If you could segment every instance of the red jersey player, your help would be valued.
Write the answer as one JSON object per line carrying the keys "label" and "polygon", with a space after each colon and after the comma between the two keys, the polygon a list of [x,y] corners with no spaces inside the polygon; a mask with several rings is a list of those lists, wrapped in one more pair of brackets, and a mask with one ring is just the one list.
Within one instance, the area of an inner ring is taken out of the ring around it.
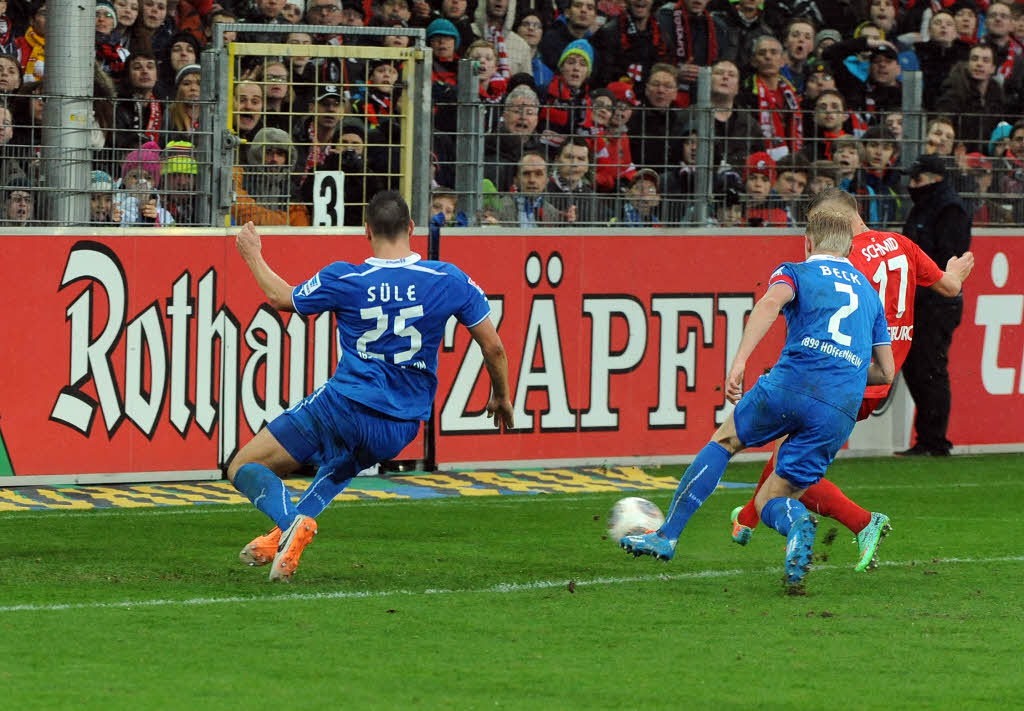
{"label": "red jersey player", "polygon": [[[869,230],[858,213],[856,201],[852,195],[836,188],[830,188],[817,195],[808,213],[825,207],[849,215],[854,233],[853,246],[848,258],[855,267],[875,284],[882,299],[892,341],[892,349],[897,372],[903,364],[910,349],[914,322],[914,299],[917,286],[930,288],[945,296],[956,296],[975,264],[972,252],[950,259],[944,272],[912,241],[901,234]],[[834,483],[822,478],[818,483],[807,489],[800,499],[808,509],[839,521],[855,534],[860,554],[855,570],[862,571],[877,566],[877,545],[891,528],[888,517],[880,513],[872,513],[853,502]],[[748,542],[759,520],[752,497],[746,505],[733,510],[733,540],[743,546]],[[890,385],[867,386],[857,420],[865,419],[888,396]],[[758,483],[758,490],[774,469],[779,439]]]}

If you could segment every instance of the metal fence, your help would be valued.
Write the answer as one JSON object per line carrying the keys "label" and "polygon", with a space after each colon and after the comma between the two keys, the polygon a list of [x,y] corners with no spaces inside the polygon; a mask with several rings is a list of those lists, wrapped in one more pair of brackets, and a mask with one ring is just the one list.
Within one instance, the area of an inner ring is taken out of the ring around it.
{"label": "metal fence", "polygon": [[[478,98],[472,64],[463,60],[459,75],[460,97],[438,112],[458,119],[457,125],[439,128],[434,151],[440,155],[438,172],[445,187],[435,194],[438,210],[446,199],[456,203],[465,223],[526,227],[541,223],[586,226],[799,226],[805,221],[807,206],[815,193],[834,184],[856,195],[865,220],[872,228],[900,230],[913,201],[908,190],[908,170],[921,153],[942,155],[949,180],[955,185],[978,226],[1024,225],[1024,165],[1009,158],[988,156],[988,135],[998,118],[964,111],[950,118],[926,114],[922,109],[919,72],[904,74],[903,104],[885,113],[850,114],[843,108],[829,116],[826,101],[818,111],[813,100],[801,111],[779,110],[774,118],[755,108],[711,104],[709,68],[701,70],[697,102],[686,108],[657,108],[629,99],[600,95],[586,104],[548,105],[523,99],[492,106]],[[848,135],[836,136],[847,115],[852,116],[853,129]],[[552,132],[553,109],[563,131],[569,113],[570,132]],[[536,190],[536,169],[543,168],[543,189]],[[933,121],[950,124],[932,133]]]}
{"label": "metal fence", "polygon": [[[868,225],[899,230],[912,203],[907,187],[907,169],[922,152],[944,155],[949,174],[979,226],[1024,225],[1024,166],[985,141],[996,118],[963,112],[949,118],[948,130],[932,131],[935,117],[923,112],[920,75],[909,71],[904,77],[902,106],[887,113],[856,115],[851,135],[834,136],[836,116],[806,100],[802,112],[780,110],[772,117],[757,108],[725,107],[710,102],[710,68],[701,70],[696,103],[684,109],[643,105],[634,97],[596,93],[586,104],[552,104],[517,93],[503,103],[480,95],[476,63],[460,61],[457,89],[431,105],[430,50],[424,48],[422,29],[219,25],[214,46],[202,52],[199,98],[191,94],[166,101],[116,97],[77,97],[92,109],[78,131],[88,132],[89,152],[62,154],[45,122],[47,102],[67,99],[45,95],[38,84],[9,97],[0,110],[0,183],[3,187],[2,226],[69,225],[58,204],[63,196],[89,194],[91,226],[191,225],[218,226],[251,220],[262,225],[360,226],[364,204],[380,189],[400,189],[409,199],[418,222],[443,209],[451,224],[701,227],[799,226],[813,193],[835,184],[856,195]],[[285,33],[333,31],[359,35],[402,34],[412,37],[410,47],[222,42],[223,32],[258,30],[274,41]],[[79,185],[64,185],[68,160],[87,161],[89,180]]]}

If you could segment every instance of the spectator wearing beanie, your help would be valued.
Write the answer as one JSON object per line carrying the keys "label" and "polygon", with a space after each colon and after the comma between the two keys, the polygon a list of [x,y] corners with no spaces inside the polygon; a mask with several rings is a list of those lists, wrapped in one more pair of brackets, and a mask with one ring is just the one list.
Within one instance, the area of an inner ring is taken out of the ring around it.
{"label": "spectator wearing beanie", "polygon": [[590,101],[587,81],[593,68],[593,50],[588,41],[580,39],[570,42],[563,51],[558,63],[558,72],[549,85],[546,99],[541,110],[540,123],[542,131],[555,133],[560,136],[548,135],[544,142],[554,146],[560,145],[562,140],[561,136],[577,133],[587,118],[590,110]]}
{"label": "spectator wearing beanie", "polygon": [[[431,12],[430,21],[437,19],[446,19],[454,25],[460,36],[460,46],[467,47],[479,38],[472,28],[472,20],[469,13],[472,11],[467,0],[441,0],[437,8]],[[472,10],[476,7],[475,1]]]}
{"label": "spectator wearing beanie", "polygon": [[91,174],[90,191],[90,222],[99,226],[107,225],[112,226],[120,223],[121,215],[113,200],[113,182],[109,174],[101,170],[93,170]]}
{"label": "spectator wearing beanie", "polygon": [[96,58],[102,69],[109,74],[119,76],[123,71],[125,62],[129,55],[129,51],[121,42],[120,35],[117,31],[118,23],[118,18],[116,10],[113,5],[107,2],[97,2],[95,14],[96,28],[95,40]]}
{"label": "spectator wearing beanie", "polygon": [[457,102],[456,87],[458,64],[458,51],[461,46],[461,36],[452,22],[442,18],[432,20],[426,31],[426,39],[433,51],[433,58],[431,74],[432,82],[432,99],[434,110],[434,126],[436,131],[445,132],[454,132],[456,113],[454,109]]}
{"label": "spectator wearing beanie", "polygon": [[595,0],[570,0],[564,14],[557,18],[550,28],[546,29],[542,37],[538,50],[544,63],[553,70],[557,70],[561,63],[565,48],[572,42],[590,38],[596,15],[596,7]]}
{"label": "spectator wearing beanie", "polygon": [[120,183],[120,189],[115,196],[115,201],[122,214],[121,225],[150,226],[161,226],[173,224],[173,218],[160,204],[156,190],[159,186],[162,173],[159,144],[151,141],[128,153],[122,164],[122,177]]}
{"label": "spectator wearing beanie", "polygon": [[745,197],[744,222],[747,226],[762,227],[786,227],[788,218],[785,211],[774,204],[771,198],[771,190],[776,178],[776,163],[767,152],[760,151],[752,154],[746,159],[744,174]]}
{"label": "spectator wearing beanie", "polygon": [[174,103],[170,104],[165,114],[163,128],[164,134],[163,139],[172,141],[179,140],[191,141],[193,134],[199,127],[199,108],[201,67],[197,64],[190,64],[182,67],[177,73],[175,80]]}
{"label": "spectator wearing beanie", "polygon": [[628,77],[631,82],[642,83],[652,65],[672,61],[667,44],[661,33],[661,28],[653,16],[654,0],[634,0],[627,3],[625,12],[609,19],[591,38],[595,54],[601,58],[592,82],[596,86],[604,86]]}
{"label": "spectator wearing beanie", "polygon": [[174,98],[178,73],[185,66],[199,64],[201,48],[200,43],[188,32],[178,32],[171,39],[164,53],[158,57],[158,82],[154,92],[161,98],[170,99]]}
{"label": "spectator wearing beanie", "polygon": [[165,206],[176,224],[195,224],[196,181],[198,173],[198,164],[194,157],[194,145],[187,140],[169,141],[164,151],[164,160],[162,168],[163,191],[166,198]]}

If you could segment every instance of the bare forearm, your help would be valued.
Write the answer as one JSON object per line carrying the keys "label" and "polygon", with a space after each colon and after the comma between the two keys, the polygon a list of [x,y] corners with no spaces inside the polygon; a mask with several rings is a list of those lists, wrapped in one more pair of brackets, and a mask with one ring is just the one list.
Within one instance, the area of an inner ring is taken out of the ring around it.
{"label": "bare forearm", "polygon": [[773,301],[766,299],[762,299],[755,306],[746,324],[740,345],[734,359],[745,363],[759,343],[768,332],[780,313],[780,307]]}
{"label": "bare forearm", "polygon": [[492,393],[494,397],[502,399],[509,397],[508,363],[504,347],[500,345],[483,350],[484,359],[491,383]]}
{"label": "bare forearm", "polygon": [[294,309],[291,298],[293,287],[271,269],[260,253],[246,258],[246,262],[258,284],[272,306],[276,309],[284,311],[293,311]]}

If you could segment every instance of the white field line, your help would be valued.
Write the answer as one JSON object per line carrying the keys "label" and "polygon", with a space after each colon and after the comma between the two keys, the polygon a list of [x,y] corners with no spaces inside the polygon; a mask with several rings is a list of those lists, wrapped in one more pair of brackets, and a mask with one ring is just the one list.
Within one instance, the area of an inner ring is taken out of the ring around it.
{"label": "white field line", "polygon": [[[157,607],[193,607],[226,604],[271,603],[330,600],[367,599],[408,596],[498,594],[567,587],[571,581],[563,579],[530,581],[521,583],[504,582],[481,588],[453,589],[427,589],[419,591],[402,589],[375,591],[342,591],[255,596],[235,596],[176,599],[126,600],[119,601],[48,604],[20,604],[0,606],[0,613],[35,612],[49,612],[96,609],[127,609]],[[572,581],[577,587],[618,585],[620,584],[732,577],[750,574],[768,574],[779,571],[777,567],[750,569],[705,570],[672,574],[656,574],[621,577],[604,577]],[[986,558],[945,558],[932,561],[884,561],[880,565],[890,567],[927,566],[999,563],[1004,562],[1024,562],[1024,555]],[[833,569],[847,566],[815,565],[814,570]]]}

